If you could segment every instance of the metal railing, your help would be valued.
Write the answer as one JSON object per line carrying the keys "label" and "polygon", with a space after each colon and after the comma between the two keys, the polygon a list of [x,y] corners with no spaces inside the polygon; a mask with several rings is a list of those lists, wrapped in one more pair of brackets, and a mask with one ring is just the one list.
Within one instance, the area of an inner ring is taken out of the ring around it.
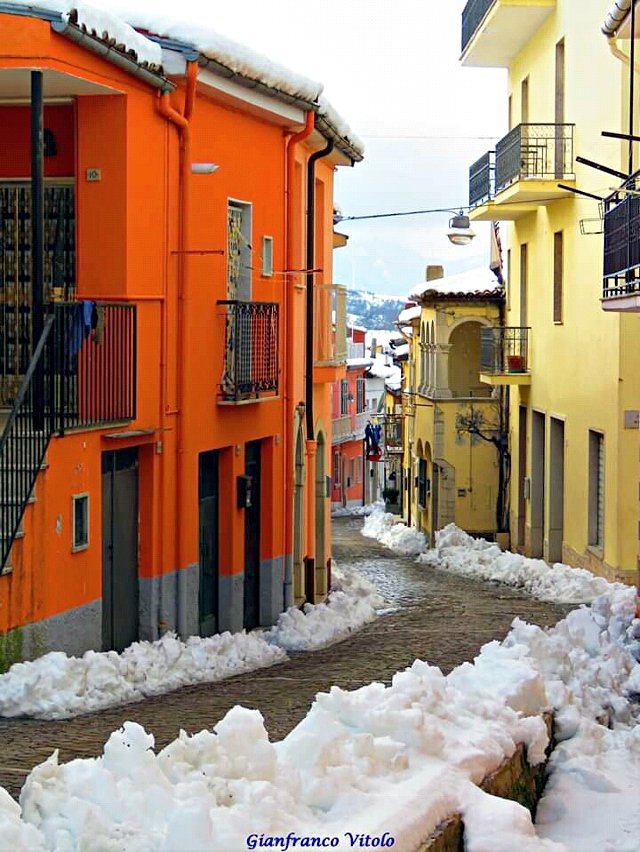
{"label": "metal railing", "polygon": [[347,325],[346,320],[347,288],[341,285],[314,285],[314,362],[316,366],[336,366],[345,363],[347,355]]}
{"label": "metal railing", "polygon": [[52,435],[63,435],[67,429],[89,427],[134,419],[136,415],[137,343],[136,307],[132,305],[76,302],[51,304],[39,342],[21,378],[19,388],[11,400],[11,410],[0,436],[0,573],[5,566]]}
{"label": "metal railing", "polygon": [[220,401],[235,402],[256,399],[268,395],[277,395],[279,384],[279,303],[227,301],[217,302],[224,309],[225,323],[225,345],[223,373],[220,386]]}
{"label": "metal railing", "polygon": [[54,318],[51,347],[53,362],[47,367],[54,375],[53,387],[55,419],[54,431],[62,433],[69,429],[85,428],[135,419],[137,402],[137,333],[136,306],[131,304],[78,302],[57,303],[52,306]]}
{"label": "metal railing", "polygon": [[384,421],[384,444],[387,453],[403,453],[403,417],[400,415],[386,415]]}
{"label": "metal railing", "polygon": [[481,329],[481,341],[480,372],[491,375],[518,374],[529,372],[529,327],[493,327]]}
{"label": "metal railing", "polygon": [[640,179],[633,178],[623,184],[621,188],[607,198],[604,205],[604,253],[603,276],[603,299],[640,292],[640,193]]}
{"label": "metal railing", "polygon": [[496,194],[517,180],[536,179],[574,179],[574,124],[519,124],[497,143],[495,155],[495,190]]}
{"label": "metal railing", "polygon": [[462,13],[462,52],[464,52],[467,46],[473,37],[495,0],[469,0],[466,5]]}
{"label": "metal railing", "polygon": [[494,194],[494,174],[495,170],[494,155],[494,151],[489,151],[475,162],[469,169],[469,206],[473,208],[491,199]]}

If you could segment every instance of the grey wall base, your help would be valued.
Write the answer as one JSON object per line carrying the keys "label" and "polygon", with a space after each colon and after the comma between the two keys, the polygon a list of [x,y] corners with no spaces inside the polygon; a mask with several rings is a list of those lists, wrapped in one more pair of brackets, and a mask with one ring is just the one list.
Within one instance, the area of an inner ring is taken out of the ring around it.
{"label": "grey wall base", "polygon": [[0,636],[0,671],[9,667],[15,662],[34,659],[51,651],[62,651],[71,656],[80,656],[89,649],[101,650],[102,642],[102,601],[100,599],[40,621],[22,626]]}
{"label": "grey wall base", "polygon": [[244,574],[220,575],[218,587],[219,591],[218,626],[218,632],[228,631],[237,633],[243,629],[244,619]]}
{"label": "grey wall base", "polygon": [[139,635],[142,640],[154,641],[168,631],[174,631],[183,638],[199,634],[199,567],[197,562],[184,569],[167,573],[153,578],[139,578]]}
{"label": "grey wall base", "polygon": [[285,610],[294,605],[293,580],[293,555],[289,554],[285,556],[284,570],[285,568],[284,585],[284,602],[283,606]]}
{"label": "grey wall base", "polygon": [[274,625],[283,609],[283,590],[285,578],[285,557],[276,557],[276,558],[262,561],[260,567],[260,626],[267,627]]}

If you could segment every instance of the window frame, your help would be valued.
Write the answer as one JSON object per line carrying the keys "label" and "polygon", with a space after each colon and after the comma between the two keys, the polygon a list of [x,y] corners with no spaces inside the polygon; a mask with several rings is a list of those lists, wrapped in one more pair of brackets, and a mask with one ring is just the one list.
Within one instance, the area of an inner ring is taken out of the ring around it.
{"label": "window frame", "polygon": [[274,272],[273,265],[273,247],[274,241],[272,235],[262,235],[262,252],[261,256],[262,262],[262,271],[261,273],[262,277],[273,277]]}
{"label": "window frame", "polygon": [[[88,549],[90,545],[90,496],[89,492],[82,492],[72,495],[72,503],[71,516],[72,524],[71,551],[75,553],[84,551]],[[78,543],[77,539],[76,514],[76,507],[80,502],[84,502],[85,509],[84,516],[86,535],[86,540]]]}

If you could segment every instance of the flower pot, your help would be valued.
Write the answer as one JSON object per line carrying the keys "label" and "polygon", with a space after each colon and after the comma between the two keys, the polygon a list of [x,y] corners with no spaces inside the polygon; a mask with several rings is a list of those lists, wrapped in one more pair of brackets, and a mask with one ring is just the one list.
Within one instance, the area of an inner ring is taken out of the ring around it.
{"label": "flower pot", "polygon": [[526,363],[524,355],[508,355],[507,358],[507,364],[508,372],[511,373],[526,372]]}

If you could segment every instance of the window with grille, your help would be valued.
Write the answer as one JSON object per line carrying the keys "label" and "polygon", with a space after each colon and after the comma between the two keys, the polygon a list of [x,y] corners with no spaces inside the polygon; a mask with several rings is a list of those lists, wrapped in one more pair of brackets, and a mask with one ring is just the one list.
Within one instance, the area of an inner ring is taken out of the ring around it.
{"label": "window with grille", "polygon": [[347,486],[352,486],[355,481],[355,461],[352,457],[349,464],[349,474]]}
{"label": "window with grille", "polygon": [[237,201],[229,201],[227,221],[228,228],[227,241],[227,298],[232,301],[237,300],[248,301],[251,297],[251,270],[252,260],[251,237],[251,204]]}
{"label": "window with grille", "polygon": [[365,384],[366,380],[363,378],[358,378],[356,384],[356,409],[357,413],[362,413],[365,409]]}
{"label": "window with grille", "polygon": [[341,380],[340,397],[340,413],[342,417],[348,414],[348,380]]}
{"label": "window with grille", "polygon": [[356,483],[360,485],[362,481],[363,461],[363,457],[358,457],[356,461]]}
{"label": "window with grille", "polygon": [[604,482],[605,474],[604,451],[604,434],[589,429],[589,486],[588,541],[589,545],[601,548],[604,543]]}
{"label": "window with grille", "polygon": [[340,453],[334,453],[333,458],[333,480],[336,487],[340,486],[341,482],[341,458]]}

